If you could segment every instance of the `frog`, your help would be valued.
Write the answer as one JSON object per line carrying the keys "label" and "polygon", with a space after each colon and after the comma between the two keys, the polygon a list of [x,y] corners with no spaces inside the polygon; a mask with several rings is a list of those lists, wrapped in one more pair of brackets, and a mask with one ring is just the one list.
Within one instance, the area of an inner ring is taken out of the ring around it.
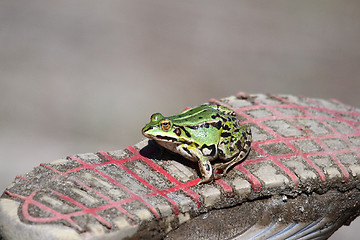
{"label": "frog", "polygon": [[[197,162],[201,176],[198,184],[207,183],[225,176],[230,168],[244,159],[250,151],[252,138],[251,129],[249,124],[241,124],[236,115],[235,111],[224,106],[216,104],[205,104],[200,106],[188,109],[179,114],[168,117],[164,117],[161,113],[155,113],[151,115],[150,122],[142,128],[142,134],[146,137],[155,141],[164,148],[181,155],[190,161]],[[212,166],[211,162],[219,161]]]}

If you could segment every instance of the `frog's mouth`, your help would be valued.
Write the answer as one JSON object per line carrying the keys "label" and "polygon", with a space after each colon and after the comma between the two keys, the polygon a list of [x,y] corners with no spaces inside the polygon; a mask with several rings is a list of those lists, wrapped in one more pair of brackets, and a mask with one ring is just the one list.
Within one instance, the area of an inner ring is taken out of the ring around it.
{"label": "frog's mouth", "polygon": [[[174,142],[179,142],[178,139],[177,139],[173,137],[159,135],[155,135],[147,133],[148,132],[143,130],[142,133],[145,137],[155,140],[160,141],[167,142],[171,142],[176,143]],[[148,128],[147,130],[149,130]]]}
{"label": "frog's mouth", "polygon": [[167,136],[155,135],[153,136],[149,136],[149,138],[150,138],[157,141],[164,142],[172,143],[177,144],[185,143],[187,144],[191,144],[194,143],[188,140],[189,139],[182,138],[178,139],[180,138],[175,138]]}
{"label": "frog's mouth", "polygon": [[156,140],[157,140],[169,142],[179,142],[178,139],[167,136],[155,135],[157,136],[152,137]]}

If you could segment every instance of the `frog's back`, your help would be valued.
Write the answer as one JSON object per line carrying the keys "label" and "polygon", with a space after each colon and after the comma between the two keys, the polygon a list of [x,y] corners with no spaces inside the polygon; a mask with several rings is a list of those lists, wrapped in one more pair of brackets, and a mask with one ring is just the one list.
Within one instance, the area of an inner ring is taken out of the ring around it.
{"label": "frog's back", "polygon": [[169,117],[167,118],[170,120],[174,123],[176,124],[189,125],[196,125],[205,122],[209,122],[216,121],[219,117],[224,115],[235,116],[235,112],[227,108],[223,107],[219,105],[202,105],[197,107],[186,110],[180,114]]}
{"label": "frog's back", "polygon": [[210,105],[208,106],[220,112],[221,114],[231,116],[231,117],[236,116],[236,112],[233,110],[223,106],[219,105]]}

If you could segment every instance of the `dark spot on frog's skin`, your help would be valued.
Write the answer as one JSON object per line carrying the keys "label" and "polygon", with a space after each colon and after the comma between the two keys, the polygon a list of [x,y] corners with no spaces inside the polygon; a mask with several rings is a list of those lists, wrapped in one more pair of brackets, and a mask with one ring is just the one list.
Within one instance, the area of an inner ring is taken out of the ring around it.
{"label": "dark spot on frog's skin", "polygon": [[209,164],[202,164],[206,167],[206,171],[210,171],[210,167]]}
{"label": "dark spot on frog's skin", "polygon": [[229,118],[228,118],[224,116],[219,116],[224,122],[229,121]]}
{"label": "dark spot on frog's skin", "polygon": [[225,156],[224,152],[220,149],[219,150],[219,154],[222,158],[223,157]]}
{"label": "dark spot on frog's skin", "polygon": [[211,125],[219,130],[221,127],[221,122],[219,121],[217,122],[211,123]]}
{"label": "dark spot on frog's skin", "polygon": [[209,123],[204,123],[202,126],[206,128],[209,128]]}
{"label": "dark spot on frog's skin", "polygon": [[251,145],[251,141],[245,141],[245,144],[249,146]]}
{"label": "dark spot on frog's skin", "polygon": [[181,134],[181,130],[178,128],[177,127],[174,131],[174,133],[178,136],[182,135]]}
{"label": "dark spot on frog's skin", "polygon": [[221,116],[218,114],[214,115],[212,115],[211,118],[215,119]]}
{"label": "dark spot on frog's skin", "polygon": [[222,128],[225,130],[230,130],[230,128],[226,125],[222,125]]}
{"label": "dark spot on frog's skin", "polygon": [[227,137],[231,136],[231,133],[227,132],[222,132],[221,135],[221,137]]}
{"label": "dark spot on frog's skin", "polygon": [[243,132],[242,135],[245,139],[247,135],[247,133]]}
{"label": "dark spot on frog's skin", "polygon": [[[200,149],[205,156],[214,156],[216,152],[216,148],[215,145],[212,145],[208,146],[205,144],[200,148],[202,149]],[[210,151],[205,151],[203,150],[207,149]]]}
{"label": "dark spot on frog's skin", "polygon": [[235,144],[238,149],[240,149],[242,147],[241,140],[238,140],[238,142],[237,140]]}
{"label": "dark spot on frog's skin", "polygon": [[200,116],[198,119],[200,119],[198,120],[202,119],[204,118]]}
{"label": "dark spot on frog's skin", "polygon": [[191,135],[183,126],[173,125],[180,128],[182,129],[180,130],[183,130],[185,132],[186,136],[190,138],[191,136]]}
{"label": "dark spot on frog's skin", "polygon": [[186,126],[189,128],[195,130],[199,128],[199,125],[196,125],[192,126]]}
{"label": "dark spot on frog's skin", "polygon": [[222,144],[225,145],[229,144],[230,141],[222,141]]}

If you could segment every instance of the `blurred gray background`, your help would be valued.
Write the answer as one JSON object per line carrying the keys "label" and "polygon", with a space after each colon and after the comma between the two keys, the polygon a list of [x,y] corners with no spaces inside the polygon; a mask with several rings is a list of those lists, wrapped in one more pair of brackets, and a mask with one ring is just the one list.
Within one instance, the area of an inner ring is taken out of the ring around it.
{"label": "blurred gray background", "polygon": [[[142,139],[140,131],[153,112],[161,112],[166,115],[178,113],[188,106],[195,106],[214,98],[226,97],[241,91],[252,93],[284,93],[323,98],[333,98],[360,108],[360,1],[336,1],[332,0],[310,1],[206,1],[199,0],[163,1],[146,0],[112,1],[74,0],[53,1],[1,0],[0,5],[0,191],[1,193],[17,174],[24,174],[42,162],[48,162],[77,153],[114,150],[131,145]],[[356,239],[354,233],[359,233],[360,221],[356,220],[351,227],[344,227],[330,239]]]}

